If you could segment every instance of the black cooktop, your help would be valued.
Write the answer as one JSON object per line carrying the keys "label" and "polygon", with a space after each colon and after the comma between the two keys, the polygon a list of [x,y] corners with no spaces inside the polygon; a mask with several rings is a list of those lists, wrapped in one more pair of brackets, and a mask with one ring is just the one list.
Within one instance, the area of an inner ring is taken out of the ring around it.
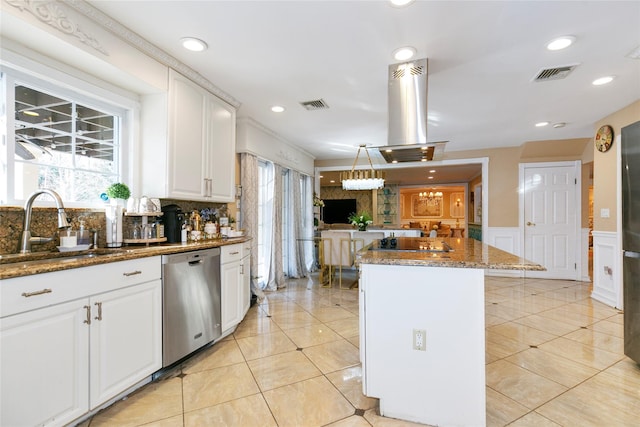
{"label": "black cooktop", "polygon": [[401,237],[399,238],[387,238],[374,241],[369,250],[378,251],[382,250],[387,251],[392,250],[396,251],[419,252],[449,252],[453,250],[446,242],[433,238],[417,238]]}

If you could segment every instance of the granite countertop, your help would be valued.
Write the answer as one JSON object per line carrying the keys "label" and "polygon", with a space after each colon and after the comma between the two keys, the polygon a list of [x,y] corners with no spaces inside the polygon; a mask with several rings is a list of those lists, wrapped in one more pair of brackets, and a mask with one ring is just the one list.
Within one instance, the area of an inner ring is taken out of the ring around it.
{"label": "granite countertop", "polygon": [[[492,269],[513,270],[544,271],[542,266],[471,238],[420,238],[426,242],[447,243],[453,250],[449,252],[432,252],[385,250],[368,250],[368,247],[358,252],[356,258],[356,263],[367,264],[375,264],[436,267]],[[411,239],[399,237],[398,239]]]}
{"label": "granite countertop", "polygon": [[213,240],[189,243],[164,244],[148,246],[127,246],[119,248],[101,248],[93,250],[61,253],[57,252],[35,252],[27,254],[6,254],[0,255],[0,280],[5,279],[95,265],[126,260],[206,249],[245,242],[252,239],[248,237],[233,238]]}

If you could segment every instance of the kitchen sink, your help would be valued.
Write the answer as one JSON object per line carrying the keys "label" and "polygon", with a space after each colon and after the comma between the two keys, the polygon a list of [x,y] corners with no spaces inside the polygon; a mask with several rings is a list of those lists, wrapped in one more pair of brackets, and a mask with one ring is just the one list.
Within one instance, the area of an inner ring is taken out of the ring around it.
{"label": "kitchen sink", "polygon": [[4,264],[19,263],[35,261],[48,261],[56,259],[60,259],[61,261],[82,259],[105,255],[113,255],[134,252],[130,249],[116,248],[100,248],[91,250],[64,252],[53,251],[33,252],[29,253],[7,254],[0,254],[0,264]]}

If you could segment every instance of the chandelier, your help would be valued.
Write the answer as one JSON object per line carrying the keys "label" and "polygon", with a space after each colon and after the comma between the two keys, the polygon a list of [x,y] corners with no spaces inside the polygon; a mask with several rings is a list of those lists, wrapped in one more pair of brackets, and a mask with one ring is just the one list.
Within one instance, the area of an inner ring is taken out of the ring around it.
{"label": "chandelier", "polygon": [[[345,190],[372,190],[382,188],[384,185],[384,172],[374,170],[368,151],[364,144],[359,146],[357,154],[352,167],[351,171],[344,171],[340,173],[340,178],[342,182],[342,188]],[[368,159],[371,170],[355,170],[355,168],[361,149],[364,149]]]}
{"label": "chandelier", "polygon": [[421,192],[419,193],[419,197],[423,200],[433,200],[434,198],[438,198],[443,196],[443,193],[439,191],[434,192],[432,191],[428,192],[424,191],[426,192]]}

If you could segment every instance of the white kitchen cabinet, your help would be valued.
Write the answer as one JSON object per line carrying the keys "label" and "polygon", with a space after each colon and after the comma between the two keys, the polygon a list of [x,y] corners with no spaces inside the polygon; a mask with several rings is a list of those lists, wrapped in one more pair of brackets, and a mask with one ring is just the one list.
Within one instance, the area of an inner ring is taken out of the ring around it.
{"label": "white kitchen cabinet", "polygon": [[244,313],[241,311],[244,305],[242,301],[243,288],[242,259],[242,245],[240,244],[221,246],[221,328],[223,333],[227,330],[237,325],[242,320]]}
{"label": "white kitchen cabinet", "polygon": [[151,257],[4,280],[0,289],[0,370],[1,374],[0,425],[20,426],[25,425],[63,425],[68,423],[139,382],[161,368],[161,335],[162,320],[160,257]]}
{"label": "white kitchen cabinet", "polygon": [[169,95],[151,95],[143,97],[141,120],[142,124],[142,192],[148,196],[192,200],[223,202],[233,201],[235,196],[235,135],[236,113],[234,108],[179,73],[169,70]]}
{"label": "white kitchen cabinet", "polygon": [[162,323],[161,280],[155,280],[151,282],[126,288],[92,297],[90,303],[92,320],[90,334],[90,383],[91,409],[115,396],[132,385],[155,372],[163,365],[160,349],[162,344]]}
{"label": "white kitchen cabinet", "polygon": [[87,387],[89,376],[88,356],[89,344],[89,328],[83,322],[86,318],[87,300],[78,300],[0,319],[0,369],[1,375],[0,425],[5,426],[64,425],[81,416],[89,410],[89,397]]}

